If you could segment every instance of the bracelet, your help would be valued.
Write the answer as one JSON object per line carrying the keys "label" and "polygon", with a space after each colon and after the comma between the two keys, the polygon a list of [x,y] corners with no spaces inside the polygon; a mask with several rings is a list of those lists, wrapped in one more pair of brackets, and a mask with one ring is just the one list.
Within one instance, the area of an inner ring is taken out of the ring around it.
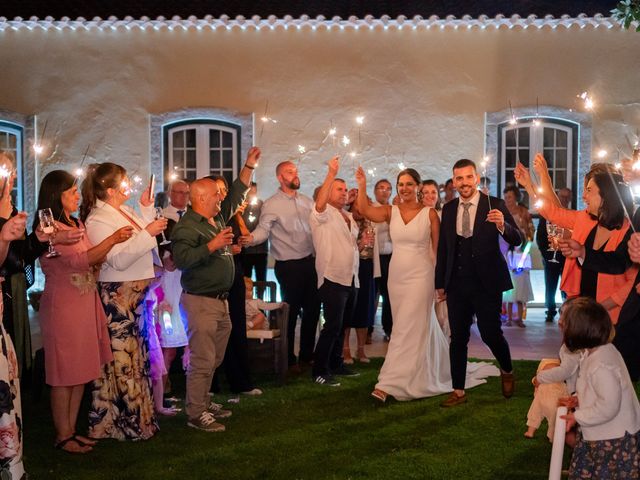
{"label": "bracelet", "polygon": [[245,164],[245,167],[249,169],[253,170],[257,167],[253,166],[249,166],[248,164]]}

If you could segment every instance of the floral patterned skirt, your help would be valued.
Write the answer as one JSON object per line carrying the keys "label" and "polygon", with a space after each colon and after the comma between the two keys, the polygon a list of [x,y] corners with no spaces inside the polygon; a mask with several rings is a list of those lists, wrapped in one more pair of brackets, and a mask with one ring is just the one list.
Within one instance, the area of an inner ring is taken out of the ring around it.
{"label": "floral patterned skirt", "polygon": [[149,368],[148,344],[144,319],[142,317],[144,308],[143,303],[150,282],[146,280],[125,282],[99,282],[98,286],[101,299],[105,309],[114,360],[103,366],[101,377],[92,383],[92,403],[89,415],[89,434],[95,438],[114,438],[120,440],[138,440],[151,438],[158,431],[158,424],[155,417]]}
{"label": "floral patterned skirt", "polygon": [[579,428],[577,434],[577,442],[571,460],[569,475],[569,479],[596,479],[600,480],[621,479],[640,479],[640,431],[633,434],[626,433],[624,437],[610,440],[592,441],[584,440]]}
{"label": "floral patterned skirt", "polygon": [[[23,430],[21,406],[21,398],[17,359],[13,343],[0,321],[0,478],[21,479],[25,473],[22,458],[22,440]],[[2,295],[0,290],[0,319],[2,316]]]}

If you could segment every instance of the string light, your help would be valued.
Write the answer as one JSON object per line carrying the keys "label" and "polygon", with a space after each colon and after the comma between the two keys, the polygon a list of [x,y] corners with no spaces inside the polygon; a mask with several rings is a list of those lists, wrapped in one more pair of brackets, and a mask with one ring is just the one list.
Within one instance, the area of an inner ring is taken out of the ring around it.
{"label": "string light", "polygon": [[302,155],[306,153],[306,147],[302,145],[298,145],[297,149],[300,155]]}
{"label": "string light", "polygon": [[405,170],[406,168],[404,163],[403,162],[399,162],[397,165],[400,170]]}
{"label": "string light", "polygon": [[351,142],[351,141],[348,136],[344,135],[342,138],[341,142],[344,147],[347,147]]}
{"label": "string light", "polygon": [[597,156],[598,158],[603,159],[606,157],[607,157],[608,153],[606,150],[602,149],[600,149],[599,151],[598,149]]}

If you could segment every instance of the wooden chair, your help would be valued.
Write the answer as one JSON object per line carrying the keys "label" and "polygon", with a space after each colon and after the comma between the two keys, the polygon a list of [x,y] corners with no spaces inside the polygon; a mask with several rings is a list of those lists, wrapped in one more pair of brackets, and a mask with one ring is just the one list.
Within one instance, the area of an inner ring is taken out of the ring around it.
{"label": "wooden chair", "polygon": [[[288,367],[287,335],[289,306],[284,302],[279,309],[266,312],[269,329],[247,331],[249,358],[252,370],[257,371],[266,370],[265,365],[272,365],[273,369],[277,376],[279,385],[285,384]],[[255,298],[260,298],[266,302],[276,302],[277,284],[272,281],[255,281],[254,286],[254,292]]]}

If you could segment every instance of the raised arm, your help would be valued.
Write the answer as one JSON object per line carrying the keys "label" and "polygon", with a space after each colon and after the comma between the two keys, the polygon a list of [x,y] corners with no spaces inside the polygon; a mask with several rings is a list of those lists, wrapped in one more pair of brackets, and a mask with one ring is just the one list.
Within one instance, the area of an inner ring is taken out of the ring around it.
{"label": "raised arm", "polygon": [[549,174],[547,163],[544,157],[541,153],[537,153],[534,159],[533,166],[534,170],[540,181],[540,188],[538,192],[538,196],[558,207],[561,207],[561,203],[558,198],[555,191],[552,180]]}
{"label": "raised arm", "polygon": [[316,211],[320,213],[324,212],[329,198],[332,184],[336,177],[339,170],[339,156],[335,156],[329,160],[327,174],[323,183],[318,193],[315,205]]}
{"label": "raised arm", "polygon": [[358,211],[365,217],[371,221],[378,223],[389,222],[391,217],[391,206],[387,205],[379,206],[370,205],[367,198],[366,187],[366,176],[361,166],[359,166],[356,172],[356,180],[358,184],[358,196],[356,200]]}
{"label": "raised arm", "polygon": [[435,209],[431,208],[429,212],[431,230],[430,234],[432,247],[434,258],[437,258],[438,250],[438,245],[440,233],[440,220],[438,215]]}
{"label": "raised arm", "polygon": [[249,149],[245,163],[238,177],[243,184],[248,188],[250,187],[251,183],[251,179],[254,171],[258,164],[261,154],[261,150],[257,147],[253,147]]}

